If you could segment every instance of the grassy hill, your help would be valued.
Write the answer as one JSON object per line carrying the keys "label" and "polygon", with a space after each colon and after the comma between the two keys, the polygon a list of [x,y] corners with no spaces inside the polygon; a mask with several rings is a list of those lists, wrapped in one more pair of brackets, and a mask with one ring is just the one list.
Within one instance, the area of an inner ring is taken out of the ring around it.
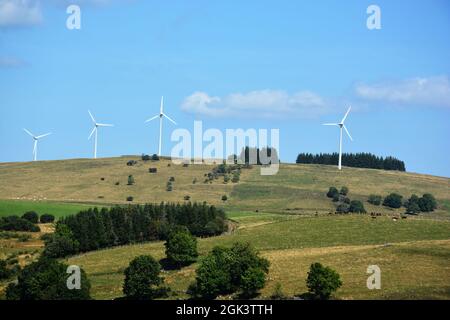
{"label": "grassy hill", "polygon": [[[202,256],[217,245],[230,245],[236,241],[250,241],[271,263],[268,282],[262,293],[262,297],[269,297],[277,283],[281,283],[284,293],[291,295],[306,292],[305,279],[310,263],[318,261],[335,269],[341,274],[344,284],[336,296],[342,299],[450,299],[450,179],[418,174],[367,169],[345,168],[340,172],[333,166],[283,164],[276,176],[261,176],[258,167],[242,170],[240,182],[225,184],[221,178],[204,184],[205,176],[214,167],[209,165],[174,165],[168,160],[142,162],[137,156],[93,160],[85,159],[28,163],[0,163],[0,215],[20,214],[27,210],[35,210],[41,213],[47,212],[63,216],[94,205],[125,204],[128,196],[134,196],[134,203],[169,201],[182,202],[187,194],[194,201],[203,201],[223,207],[230,218],[239,224],[236,231],[218,237],[199,239],[199,251]],[[92,284],[92,296],[98,299],[109,299],[120,296],[123,282],[123,272],[131,259],[140,254],[149,254],[158,259],[164,258],[164,244],[158,241],[96,251],[68,258],[68,263],[78,265],[85,269]],[[368,204],[367,199],[370,194],[386,195],[394,191],[408,197],[412,194],[432,193],[438,200],[439,208],[434,212],[395,221],[389,216],[404,213],[404,208],[395,210]],[[373,219],[367,215],[328,215],[335,210],[335,204],[324,195],[330,186],[345,186],[350,188],[349,198],[363,201],[368,212],[380,212],[384,216]],[[0,239],[0,258],[15,254],[22,265],[37,258],[42,247],[41,234],[35,234],[31,240],[23,243],[16,239]],[[185,290],[194,279],[197,263],[181,270],[164,272],[165,281],[174,291],[171,298],[186,298]],[[368,290],[366,286],[366,268],[374,263],[382,270],[382,290]],[[175,177],[173,192],[166,191],[166,184],[170,177]],[[128,175],[133,175],[136,182],[132,187],[127,185]],[[135,166],[126,166],[128,160],[139,161]],[[158,168],[156,174],[148,173],[150,167]],[[229,199],[225,202],[220,199],[225,193]],[[51,227],[43,226],[43,232],[51,231]],[[6,284],[0,282],[0,295]]]}
{"label": "grassy hill", "polygon": [[[184,201],[184,196],[189,195],[192,201],[206,201],[211,204],[223,206],[227,209],[299,214],[324,213],[335,210],[333,203],[324,196],[329,186],[347,186],[350,190],[350,198],[365,201],[371,193],[385,195],[391,192],[397,192],[408,198],[413,193],[420,195],[426,192],[432,193],[439,201],[440,206],[435,215],[445,216],[450,210],[450,179],[418,174],[368,169],[344,168],[340,173],[335,166],[283,164],[276,176],[261,176],[258,167],[242,170],[240,182],[223,184],[223,179],[214,180],[212,184],[204,182],[204,175],[212,170],[213,165],[190,165],[186,167],[173,164],[168,160],[142,162],[139,157],[120,157],[93,160],[85,159],[21,163],[0,163],[0,200],[10,200],[0,202],[0,215],[10,214],[25,209],[27,201],[33,208],[38,202],[43,203],[42,209],[55,212],[49,203],[60,202],[77,204],[71,207],[66,204],[59,215],[79,210],[80,204],[98,205],[123,204],[128,196],[134,196],[134,203],[159,202],[163,201],[180,202]],[[374,207],[366,203],[367,210],[387,213],[391,211],[381,207]],[[172,175],[175,179],[173,191],[166,191],[166,183]],[[128,175],[133,175],[136,182],[132,187],[127,185]],[[137,160],[137,164],[133,166],[126,166],[127,160]],[[157,174],[152,174],[147,171],[151,167],[157,168]],[[225,204],[220,199],[225,193],[229,199]]]}

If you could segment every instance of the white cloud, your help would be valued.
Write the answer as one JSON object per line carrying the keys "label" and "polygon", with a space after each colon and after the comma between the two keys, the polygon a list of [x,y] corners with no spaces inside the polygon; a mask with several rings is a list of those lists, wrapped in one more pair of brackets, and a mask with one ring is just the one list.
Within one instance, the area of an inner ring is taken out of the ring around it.
{"label": "white cloud", "polygon": [[42,22],[42,14],[39,1],[33,0],[0,0],[0,27],[8,27],[27,26],[36,25]]}
{"label": "white cloud", "polygon": [[403,105],[425,106],[442,107],[450,107],[450,82],[447,76],[440,76],[436,77],[421,78],[419,77],[393,82],[387,82],[369,85],[365,84],[360,84],[355,87],[356,94],[360,97],[367,100],[374,100],[384,102],[395,103]]}
{"label": "white cloud", "polygon": [[329,106],[321,96],[309,91],[302,91],[292,94],[279,90],[270,90],[265,90],[253,91],[246,93],[233,93],[223,97],[211,96],[204,92],[196,92],[185,98],[181,106],[182,110],[190,113],[213,117],[233,117],[237,116],[241,117],[264,118],[308,118],[317,116],[327,112],[329,110]]}

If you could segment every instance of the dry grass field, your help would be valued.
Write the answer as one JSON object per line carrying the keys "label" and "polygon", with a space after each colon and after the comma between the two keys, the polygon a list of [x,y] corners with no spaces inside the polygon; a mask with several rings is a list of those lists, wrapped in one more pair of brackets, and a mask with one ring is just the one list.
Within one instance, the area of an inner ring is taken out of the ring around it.
{"label": "dry grass field", "polygon": [[[397,192],[408,198],[413,193],[420,195],[427,192],[432,193],[439,201],[440,207],[434,214],[435,218],[450,212],[450,179],[418,174],[368,169],[344,168],[340,173],[334,166],[282,164],[278,173],[273,176],[261,176],[259,167],[242,170],[240,183],[226,183],[220,178],[210,183],[204,183],[204,175],[212,170],[213,165],[191,165],[187,167],[172,164],[169,160],[143,162],[140,157],[124,156],[119,158],[85,159],[20,163],[0,163],[0,179],[7,182],[0,185],[0,214],[6,215],[7,210],[2,208],[13,205],[15,200],[31,202],[35,207],[37,203],[62,202],[76,207],[83,204],[96,205],[125,204],[127,196],[133,196],[135,203],[162,202],[160,201],[183,202],[186,195],[190,196],[192,201],[206,201],[211,204],[222,206],[229,210],[258,210],[262,212],[274,212],[300,214],[323,213],[334,211],[334,205],[324,195],[330,186],[340,187],[344,185],[350,188],[350,198],[365,201],[371,193],[384,196],[391,192]],[[366,210],[389,213],[393,211],[380,206],[375,208],[366,202]],[[166,185],[170,177],[174,177],[173,192],[166,191]],[[128,175],[133,175],[136,183],[131,186],[127,185]],[[137,164],[133,166],[126,166],[128,160],[137,160]],[[157,173],[152,174],[147,171],[150,167],[157,168]],[[225,193],[229,198],[225,204],[220,199]]]}
{"label": "dry grass field", "polygon": [[[288,218],[278,215],[261,215],[253,213],[231,215],[233,219],[239,222],[240,228],[233,234],[199,240],[199,253],[204,256],[215,245],[230,245],[236,241],[248,241],[255,245],[271,263],[269,280],[262,293],[262,298],[268,298],[272,293],[277,283],[281,284],[284,292],[289,295],[300,294],[306,292],[305,278],[310,264],[317,261],[333,267],[341,274],[344,284],[335,297],[342,299],[450,299],[450,222],[417,220],[394,221],[386,217],[374,221],[364,216],[324,217],[306,217]],[[110,299],[121,296],[124,269],[135,256],[149,254],[158,259],[164,258],[164,248],[163,241],[108,249],[84,254],[67,259],[68,263],[82,266],[91,278],[93,296],[98,299]],[[179,271],[164,271],[166,282],[175,291],[171,298],[187,298],[185,292],[189,284],[194,280],[196,263]],[[377,264],[382,269],[382,289],[373,291],[366,288],[367,266]],[[262,224],[256,224],[260,217]]]}
{"label": "dry grass field", "polygon": [[[139,157],[126,156],[118,158],[110,158],[93,160],[83,159],[29,163],[0,163],[0,179],[5,182],[0,185],[0,216],[23,213],[28,210],[54,214],[59,217],[93,206],[106,206],[129,203],[126,198],[133,195],[134,203],[159,202],[163,201],[180,202],[188,195],[191,201],[204,201],[224,208],[230,218],[239,225],[236,231],[221,236],[199,240],[199,254],[204,255],[216,245],[230,245],[236,241],[249,241],[271,262],[269,280],[262,292],[263,299],[269,297],[279,282],[287,295],[300,294],[306,292],[305,279],[310,263],[318,261],[335,269],[341,274],[344,284],[335,297],[341,299],[450,299],[450,179],[404,172],[395,172],[367,169],[345,168],[340,172],[333,166],[282,164],[276,176],[261,176],[258,167],[243,169],[238,183],[226,183],[220,178],[210,183],[204,183],[205,175],[214,168],[210,165],[174,165],[168,160],[143,162]],[[149,254],[158,259],[164,258],[164,242],[151,242],[107,249],[70,257],[66,262],[78,265],[85,269],[92,284],[92,296],[97,299],[110,299],[121,296],[124,269],[136,255]],[[369,194],[387,195],[392,192],[401,193],[405,198],[413,194],[432,193],[438,200],[438,209],[434,212],[395,221],[390,217],[402,214],[405,209],[393,209],[367,204]],[[335,205],[325,194],[330,186],[346,186],[350,189],[349,198],[363,201],[368,212],[378,212],[383,215],[374,219],[367,215],[334,215]],[[28,242],[21,242],[17,239],[0,239],[0,258],[16,254],[22,266],[38,257],[43,244],[39,234],[35,234]],[[186,288],[194,280],[197,263],[178,271],[164,271],[165,282],[173,288],[171,299],[186,298]],[[382,290],[370,290],[366,289],[367,265],[378,264],[382,271]],[[174,177],[173,191],[166,191],[166,184],[170,177]],[[127,185],[128,175],[134,175],[135,185]],[[128,160],[137,160],[137,165],[127,166]],[[157,173],[149,173],[148,168],[157,168]],[[228,196],[226,203],[221,200],[222,194]],[[2,282],[0,288],[4,288],[7,282]],[[52,231],[46,227],[43,232]]]}

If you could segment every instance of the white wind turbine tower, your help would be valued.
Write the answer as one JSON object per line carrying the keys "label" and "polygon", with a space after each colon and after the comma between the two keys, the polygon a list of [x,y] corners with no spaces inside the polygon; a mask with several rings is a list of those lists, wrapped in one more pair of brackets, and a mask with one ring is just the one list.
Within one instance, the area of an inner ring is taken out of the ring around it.
{"label": "white wind turbine tower", "polygon": [[88,138],[88,140],[91,139],[92,135],[95,133],[94,152],[94,159],[98,158],[97,157],[97,148],[98,132],[98,128],[101,127],[113,127],[113,125],[111,124],[107,124],[97,123],[95,119],[89,110],[88,111],[88,112],[94,124],[94,127],[90,134]]}
{"label": "white wind turbine tower", "polygon": [[338,169],[341,170],[342,160],[342,144],[343,128],[352,142],[353,140],[351,136],[344,123],[351,109],[351,107],[349,107],[346,113],[340,123],[326,123],[322,125],[334,126],[338,126],[340,129],[340,135],[339,154],[339,158]]}
{"label": "white wind turbine tower", "polygon": [[163,112],[163,95],[161,98],[160,109],[160,113],[149,119],[145,121],[146,123],[151,121],[159,117],[160,119],[160,123],[159,142],[159,147],[158,156],[161,156],[162,144],[162,121],[163,117],[165,117],[174,124],[176,125],[176,122],[173,120]]}
{"label": "white wind turbine tower", "polygon": [[31,132],[24,128],[23,130],[29,135],[33,138],[34,142],[33,151],[33,161],[37,161],[37,147],[39,139],[43,138],[51,134],[52,133],[49,133],[37,136],[34,136]]}

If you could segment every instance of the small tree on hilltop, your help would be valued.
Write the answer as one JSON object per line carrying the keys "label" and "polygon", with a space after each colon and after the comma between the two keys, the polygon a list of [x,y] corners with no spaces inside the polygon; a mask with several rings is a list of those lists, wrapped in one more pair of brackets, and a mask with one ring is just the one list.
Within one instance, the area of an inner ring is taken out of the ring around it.
{"label": "small tree on hilltop", "polygon": [[173,266],[178,267],[188,265],[196,261],[198,256],[197,247],[197,239],[193,236],[192,236],[188,230],[179,230],[181,231],[172,232],[169,236],[165,244],[166,250],[166,255],[168,260]]}
{"label": "small tree on hilltop", "polygon": [[328,192],[327,193],[327,197],[332,198],[336,196],[334,195],[339,195],[339,193],[337,189],[338,188],[332,187],[330,187]]}
{"label": "small tree on hilltop", "polygon": [[437,202],[433,195],[429,194],[425,194],[419,199],[418,204],[419,206],[421,211],[424,212],[430,212],[437,208]]}
{"label": "small tree on hilltop", "polygon": [[226,200],[227,202],[228,198],[226,195],[223,195],[221,199],[221,200],[225,202]]}
{"label": "small tree on hilltop", "polygon": [[127,297],[135,299],[151,299],[157,291],[157,289],[163,282],[163,278],[160,277],[160,270],[161,268],[159,264],[153,257],[141,255],[131,261],[129,265],[124,271],[125,277],[123,292]]}
{"label": "small tree on hilltop", "polygon": [[382,198],[381,196],[377,195],[371,194],[368,199],[368,202],[373,205],[379,206],[381,204]]}
{"label": "small tree on hilltop", "polygon": [[355,213],[366,213],[366,211],[362,202],[358,200],[354,200],[350,202],[349,211]]}
{"label": "small tree on hilltop", "polygon": [[349,188],[345,186],[343,186],[340,191],[340,194],[344,196],[346,196],[348,193],[349,192]]}
{"label": "small tree on hilltop", "polygon": [[398,194],[394,193],[392,193],[386,197],[383,202],[383,205],[386,206],[393,208],[400,208],[402,205],[402,196]]}
{"label": "small tree on hilltop", "polygon": [[416,214],[420,212],[421,210],[419,205],[419,201],[420,199],[417,195],[413,194],[405,203],[406,213],[409,214]]}
{"label": "small tree on hilltop", "polygon": [[338,288],[342,286],[342,282],[338,273],[332,269],[328,267],[326,267],[319,263],[313,263],[310,267],[307,278],[306,283],[310,293],[314,299],[328,300],[331,296]]}
{"label": "small tree on hilltop", "polygon": [[135,183],[135,179],[134,179],[133,175],[129,175],[128,178],[128,185],[133,185]]}

